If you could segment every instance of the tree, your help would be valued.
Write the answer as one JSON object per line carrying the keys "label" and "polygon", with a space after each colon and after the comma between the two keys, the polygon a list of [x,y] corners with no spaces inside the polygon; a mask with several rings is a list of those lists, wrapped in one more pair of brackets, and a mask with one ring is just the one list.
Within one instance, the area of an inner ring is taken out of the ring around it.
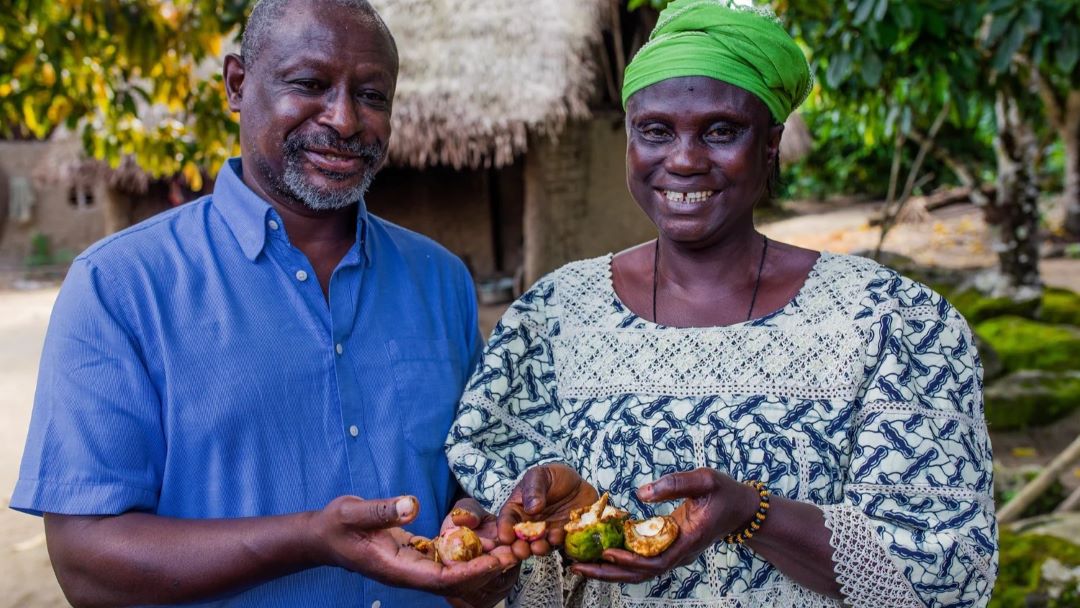
{"label": "tree", "polygon": [[202,189],[202,170],[214,174],[226,158],[238,152],[238,128],[227,107],[220,74],[199,78],[199,63],[218,56],[226,36],[235,36],[250,0],[10,0],[0,15],[0,138],[44,139],[61,127],[80,131],[87,152],[116,166],[128,155],[155,178],[181,173],[193,191]]}
{"label": "tree", "polygon": [[[992,59],[979,35],[987,27],[989,6],[984,2],[955,3],[942,0],[851,0],[835,5],[829,1],[776,1],[790,27],[813,52],[816,64],[825,70],[820,92],[828,105],[861,122],[869,145],[892,141],[894,152],[882,231],[886,233],[898,210],[919,185],[935,178],[923,171],[927,158],[935,156],[961,181],[972,182],[975,203],[982,203],[987,221],[995,231],[1002,279],[994,291],[1022,299],[1037,296],[1041,287],[1038,272],[1038,195],[1037,172],[1040,155],[1021,87],[1010,73],[995,69],[1004,55],[1006,65],[1016,49],[1000,49]],[[985,155],[963,139],[972,140],[988,116],[995,122],[994,143],[998,181],[995,197],[981,196],[978,180]],[[969,137],[942,138],[949,131]],[[901,189],[901,169],[907,166],[907,175]]]}
{"label": "tree", "polygon": [[1037,92],[1042,102],[1045,117],[1061,138],[1065,153],[1064,195],[1066,211],[1065,228],[1072,237],[1080,237],[1080,2],[1056,0],[995,0],[988,5],[989,21],[983,43],[994,51],[992,68],[1001,73],[1014,71]]}

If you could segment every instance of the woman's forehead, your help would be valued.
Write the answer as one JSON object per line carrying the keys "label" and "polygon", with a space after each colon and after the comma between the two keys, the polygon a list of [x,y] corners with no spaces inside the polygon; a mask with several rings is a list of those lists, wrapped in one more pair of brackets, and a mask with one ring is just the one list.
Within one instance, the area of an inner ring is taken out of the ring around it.
{"label": "woman's forehead", "polygon": [[754,94],[735,85],[705,76],[686,76],[667,79],[648,86],[633,94],[627,101],[627,115],[631,116],[647,113],[673,114],[677,115],[715,113],[742,116],[751,121],[760,120],[769,121],[771,117],[768,107]]}

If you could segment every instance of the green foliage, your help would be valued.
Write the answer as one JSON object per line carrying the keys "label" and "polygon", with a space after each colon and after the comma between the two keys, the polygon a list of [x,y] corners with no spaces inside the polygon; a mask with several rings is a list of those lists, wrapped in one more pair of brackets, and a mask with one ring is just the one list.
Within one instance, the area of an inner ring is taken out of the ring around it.
{"label": "green foliage", "polygon": [[997,351],[1007,371],[1026,370],[1080,370],[1080,330],[1071,326],[1047,324],[1015,316],[1002,316],[985,321],[976,325],[975,331]]}
{"label": "green foliage", "polygon": [[25,261],[26,266],[32,268],[53,265],[53,255],[51,242],[48,236],[40,232],[36,232],[31,236],[30,245],[30,252]]}
{"label": "green foliage", "polygon": [[[228,111],[221,77],[199,80],[195,70],[202,60],[219,56],[224,37],[236,34],[250,0],[105,0],[90,2],[83,0],[11,0],[0,14],[0,138],[45,138],[58,127],[81,128],[86,151],[117,166],[124,155],[134,156],[140,167],[158,177],[182,173],[193,190],[201,189],[200,166],[213,174],[226,158],[236,153],[238,127]],[[149,126],[139,119],[151,107],[166,118]]]}
{"label": "green foliage", "polygon": [[29,254],[24,261],[26,268],[37,268],[69,264],[75,257],[74,253],[67,249],[61,249],[54,251],[50,239],[45,233],[36,232],[31,235]]}
{"label": "green foliage", "polygon": [[1034,426],[1043,426],[1061,419],[1080,407],[1080,375],[1076,372],[1049,372],[1034,370],[1025,370],[1010,374],[993,382],[984,390],[984,403],[986,419],[991,428],[997,431],[1022,429]]}
{"label": "green foliage", "polygon": [[1042,565],[1051,556],[1070,568],[1080,565],[1080,547],[1065,540],[1050,536],[1030,534],[1015,534],[1003,528],[999,533],[1000,560],[998,577],[989,604],[990,608],[1023,608],[1034,605],[1040,605],[1049,608],[1062,608],[1080,605],[1080,598],[1075,590],[1067,591],[1055,600],[1047,598],[1047,604],[1030,603],[1047,595],[1049,584],[1042,578]]}

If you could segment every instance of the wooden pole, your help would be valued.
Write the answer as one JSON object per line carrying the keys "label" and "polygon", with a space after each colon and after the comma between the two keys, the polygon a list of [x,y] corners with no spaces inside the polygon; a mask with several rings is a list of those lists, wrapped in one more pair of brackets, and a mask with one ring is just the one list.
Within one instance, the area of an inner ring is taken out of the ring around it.
{"label": "wooden pole", "polygon": [[1054,511],[1055,514],[1067,513],[1075,509],[1080,503],[1080,487],[1077,487]]}
{"label": "wooden pole", "polygon": [[1080,435],[1069,446],[1054,458],[1051,462],[1039,475],[1020,490],[1015,497],[1003,506],[997,513],[997,522],[1003,525],[1015,521],[1025,509],[1049,487],[1055,478],[1076,461],[1080,456]]}

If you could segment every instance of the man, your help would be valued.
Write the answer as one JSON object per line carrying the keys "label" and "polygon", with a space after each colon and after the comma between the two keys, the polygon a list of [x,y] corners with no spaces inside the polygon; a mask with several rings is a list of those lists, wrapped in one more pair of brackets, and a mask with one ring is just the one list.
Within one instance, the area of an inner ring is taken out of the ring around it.
{"label": "man", "polygon": [[242,156],[223,167],[212,195],[107,238],[77,258],[59,295],[45,345],[32,424],[12,508],[44,515],[50,554],[60,583],[75,606],[204,603],[234,606],[433,606],[444,602],[410,587],[452,596],[471,594],[502,579],[516,561],[505,546],[468,563],[445,569],[407,546],[412,534],[435,535],[456,491],[441,449],[454,409],[479,349],[472,283],[461,262],[431,241],[367,214],[362,196],[386,155],[398,61],[394,41],[378,16],[363,0],[265,0],[253,10],[240,55],[226,58],[224,73],[230,107],[240,113]]}

